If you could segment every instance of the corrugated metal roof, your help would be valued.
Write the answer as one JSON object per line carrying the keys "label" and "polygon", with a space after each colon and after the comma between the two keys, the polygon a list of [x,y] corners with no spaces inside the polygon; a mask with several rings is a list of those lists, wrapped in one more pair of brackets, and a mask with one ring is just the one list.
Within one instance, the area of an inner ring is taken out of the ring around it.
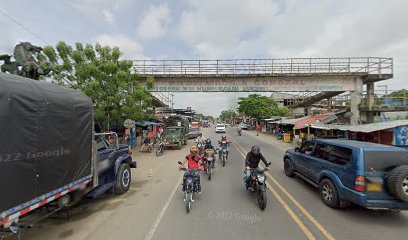
{"label": "corrugated metal roof", "polygon": [[304,119],[308,118],[308,116],[304,117],[295,119],[281,119],[280,121],[276,121],[277,123],[289,125],[294,125],[296,122],[301,120]]}
{"label": "corrugated metal roof", "polygon": [[354,132],[362,132],[366,133],[378,131],[397,127],[402,126],[408,126],[408,120],[394,120],[396,121],[378,122],[380,123],[365,124],[350,126],[352,125],[345,125],[323,124],[312,124],[311,128],[325,129],[329,129],[346,130]]}
{"label": "corrugated metal roof", "polygon": [[307,127],[307,125],[313,124],[319,121],[321,121],[332,116],[334,114],[318,114],[320,115],[309,116],[303,119],[301,119],[295,122],[295,128],[297,129],[301,129]]}

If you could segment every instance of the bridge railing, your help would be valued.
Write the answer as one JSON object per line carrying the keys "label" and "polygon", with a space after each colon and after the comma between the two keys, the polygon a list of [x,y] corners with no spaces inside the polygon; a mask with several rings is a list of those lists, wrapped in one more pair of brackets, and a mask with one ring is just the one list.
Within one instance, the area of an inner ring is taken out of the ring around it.
{"label": "bridge railing", "polygon": [[365,74],[393,74],[393,58],[369,57],[351,57],[349,58],[293,58],[271,59],[240,59],[218,60],[134,60],[133,62],[135,71],[142,75],[269,75],[292,74],[354,74],[358,73]]}

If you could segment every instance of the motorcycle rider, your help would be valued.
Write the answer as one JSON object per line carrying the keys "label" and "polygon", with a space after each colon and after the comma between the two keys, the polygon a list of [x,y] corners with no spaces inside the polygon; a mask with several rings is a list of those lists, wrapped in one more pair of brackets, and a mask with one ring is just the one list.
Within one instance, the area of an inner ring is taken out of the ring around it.
{"label": "motorcycle rider", "polygon": [[217,142],[221,143],[222,141],[226,141],[228,144],[230,141],[227,137],[227,136],[222,135],[221,138],[222,139]]}
{"label": "motorcycle rider", "polygon": [[[201,158],[198,153],[199,151],[197,147],[195,146],[191,146],[190,150],[190,154],[189,154],[185,157],[185,161],[179,167],[180,170],[184,166],[187,161],[188,165],[188,170],[193,170],[196,181],[196,183],[198,188],[198,192],[201,193],[200,174],[199,170],[203,170]],[[183,191],[185,191],[185,188],[186,172],[183,178]]]}
{"label": "motorcycle rider", "polygon": [[242,129],[240,123],[237,127],[238,134],[241,135],[241,133]]}
{"label": "motorcycle rider", "polygon": [[[202,151],[206,141],[205,137],[201,134],[203,133],[199,133],[197,138],[195,140],[196,144],[199,148],[199,151]],[[200,148],[199,146],[200,144]]]}
{"label": "motorcycle rider", "polygon": [[[204,160],[206,159],[205,152],[205,151],[210,149],[214,150],[215,154],[217,151],[217,150],[211,143],[211,139],[207,139],[205,143],[204,150],[204,157],[203,155]],[[213,168],[215,168],[215,164],[214,163],[216,159],[214,154],[214,161],[212,167]]]}
{"label": "motorcycle rider", "polygon": [[260,152],[260,150],[259,146],[254,145],[253,147],[252,145],[251,151],[247,153],[245,161],[245,178],[246,188],[248,189],[250,188],[250,184],[251,170],[258,168],[259,162],[262,160],[265,165],[267,170],[269,169],[269,165],[264,157]]}
{"label": "motorcycle rider", "polygon": [[202,133],[199,133],[197,138],[195,140],[196,143],[202,143],[204,145],[206,140],[205,137],[203,137]]}
{"label": "motorcycle rider", "polygon": [[[229,151],[228,148],[230,141],[227,137],[228,136],[221,136],[221,140],[218,141],[219,145],[221,146],[223,143],[226,144],[227,154],[227,156]],[[219,157],[221,160],[221,156],[222,152],[220,150],[219,152]]]}

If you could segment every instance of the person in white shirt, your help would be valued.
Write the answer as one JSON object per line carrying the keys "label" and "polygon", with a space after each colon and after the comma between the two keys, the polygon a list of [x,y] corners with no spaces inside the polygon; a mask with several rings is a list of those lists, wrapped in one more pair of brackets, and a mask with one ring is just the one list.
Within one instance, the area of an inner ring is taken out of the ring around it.
{"label": "person in white shirt", "polygon": [[206,140],[205,136],[204,138],[202,134],[203,133],[199,133],[197,138],[196,138],[195,142],[198,143],[204,144]]}

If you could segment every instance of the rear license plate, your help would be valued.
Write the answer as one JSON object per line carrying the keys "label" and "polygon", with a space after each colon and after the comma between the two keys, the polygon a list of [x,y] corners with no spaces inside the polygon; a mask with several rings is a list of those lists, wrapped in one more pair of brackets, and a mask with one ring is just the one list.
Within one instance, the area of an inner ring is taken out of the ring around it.
{"label": "rear license plate", "polygon": [[380,184],[368,183],[367,186],[367,191],[372,192],[381,192],[382,190],[382,185]]}

